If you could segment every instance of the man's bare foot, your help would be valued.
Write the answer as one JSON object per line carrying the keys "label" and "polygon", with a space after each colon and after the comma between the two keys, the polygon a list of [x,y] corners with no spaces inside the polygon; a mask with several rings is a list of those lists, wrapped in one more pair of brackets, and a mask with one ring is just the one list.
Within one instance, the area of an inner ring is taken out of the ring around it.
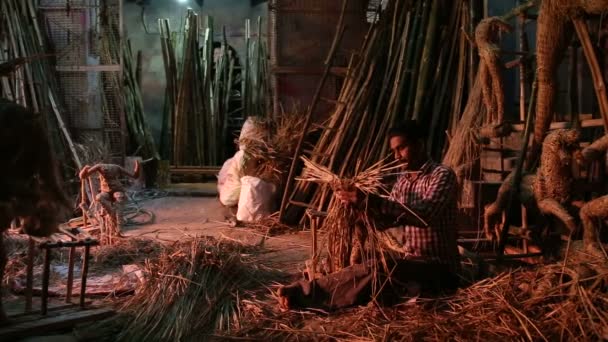
{"label": "man's bare foot", "polygon": [[277,296],[279,307],[281,311],[287,311],[293,308],[294,305],[297,306],[298,300],[301,299],[310,293],[310,284],[305,281],[299,281],[291,284],[279,287],[277,291]]}

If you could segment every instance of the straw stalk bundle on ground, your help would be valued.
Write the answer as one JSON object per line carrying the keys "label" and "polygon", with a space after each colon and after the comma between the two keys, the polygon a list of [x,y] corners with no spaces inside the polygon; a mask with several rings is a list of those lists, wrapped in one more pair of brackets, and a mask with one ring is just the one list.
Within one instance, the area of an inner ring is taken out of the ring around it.
{"label": "straw stalk bundle on ground", "polygon": [[196,239],[186,242],[182,242],[164,250],[158,258],[146,260],[143,269],[146,281],[136,289],[136,295],[126,301],[121,307],[119,316],[114,322],[122,326],[119,341],[167,341],[204,340],[206,336],[240,326],[239,301],[246,291],[262,288],[276,278],[279,273],[263,268],[250,257],[253,249],[234,244],[218,243],[211,239]]}
{"label": "straw stalk bundle on ground", "polygon": [[114,240],[113,244],[103,245],[92,250],[93,262],[93,267],[98,268],[102,268],[115,267],[140,262],[147,258],[155,258],[164,250],[164,246],[157,240],[145,238],[128,237],[130,238],[118,239]]}

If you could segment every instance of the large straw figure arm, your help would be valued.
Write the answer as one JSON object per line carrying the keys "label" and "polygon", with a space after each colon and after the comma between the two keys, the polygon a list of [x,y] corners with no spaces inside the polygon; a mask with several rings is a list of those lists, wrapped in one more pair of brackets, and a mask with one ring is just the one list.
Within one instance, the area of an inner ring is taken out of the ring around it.
{"label": "large straw figure arm", "polygon": [[[598,237],[599,233],[599,228],[603,225],[598,223],[608,218],[608,195],[605,195],[591,200],[583,205],[579,213],[583,228],[583,242],[587,250],[602,255]],[[582,164],[586,164],[600,160],[605,157],[608,150],[608,134],[593,142],[593,143],[581,151],[578,162]]]}
{"label": "large straw figure arm", "polygon": [[571,21],[573,17],[581,15],[581,13],[600,14],[608,10],[608,0],[543,0],[540,7],[537,25],[537,64],[538,86],[538,99],[536,107],[536,119],[532,146],[526,160],[528,170],[533,166],[540,152],[543,138],[550,126],[555,108],[557,70],[573,31]]}
{"label": "large straw figure arm", "polygon": [[503,67],[500,61],[500,48],[498,45],[499,36],[501,32],[508,32],[512,31],[512,27],[504,21],[498,17],[491,17],[482,20],[477,26],[475,30],[475,45],[477,45],[480,62],[479,71],[482,84],[482,92],[484,104],[487,110],[490,121],[501,123],[504,119],[504,102],[503,79],[502,75]]}

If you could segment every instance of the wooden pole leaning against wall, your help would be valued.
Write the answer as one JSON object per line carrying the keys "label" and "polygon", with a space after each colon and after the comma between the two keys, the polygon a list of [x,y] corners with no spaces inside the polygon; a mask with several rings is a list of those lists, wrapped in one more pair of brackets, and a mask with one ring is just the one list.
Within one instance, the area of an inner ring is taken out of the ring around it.
{"label": "wooden pole leaning against wall", "polygon": [[601,116],[603,120],[605,131],[608,131],[608,96],[606,90],[606,86],[602,75],[602,71],[598,61],[597,56],[593,47],[593,43],[591,41],[586,21],[581,18],[576,18],[572,21],[582,46],[587,60],[593,81],[594,87],[597,97],[598,104]]}
{"label": "wooden pole leaning against wall", "polygon": [[291,193],[291,187],[294,181],[295,171],[296,166],[299,161],[299,157],[301,152],[303,143],[312,121],[312,116],[319,101],[321,92],[329,75],[332,66],[335,53],[343,35],[344,31],[344,17],[348,3],[348,0],[343,0],[341,12],[336,28],[336,32],[329,52],[325,62],[325,66],[323,74],[313,97],[312,102],[307,111],[306,118],[302,132],[295,149],[293,157],[280,206],[279,215],[279,221],[283,222],[284,216],[284,212]]}

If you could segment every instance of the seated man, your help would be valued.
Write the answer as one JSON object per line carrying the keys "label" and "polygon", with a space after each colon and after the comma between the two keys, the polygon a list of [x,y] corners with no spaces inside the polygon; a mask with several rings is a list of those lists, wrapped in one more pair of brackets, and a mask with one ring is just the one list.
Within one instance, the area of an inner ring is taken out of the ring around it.
{"label": "seated man", "polygon": [[[456,214],[457,206],[457,183],[455,173],[449,168],[430,160],[425,151],[424,140],[425,136],[415,121],[407,121],[402,125],[391,129],[389,133],[389,145],[396,159],[403,163],[403,167],[396,180],[389,199],[374,197],[368,199],[368,209],[372,213],[378,229],[385,229],[378,234],[384,236],[388,248],[397,252],[400,258],[391,265],[389,279],[392,286],[384,286],[385,290],[393,290],[397,293],[401,292],[398,284],[413,281],[418,283],[423,289],[428,291],[455,290],[458,284],[458,273],[460,266],[457,244]],[[337,308],[365,302],[371,299],[372,291],[373,273],[371,265],[352,265],[330,275],[311,281],[302,281],[280,288],[278,292],[280,305],[284,307],[305,306],[319,306],[327,308]],[[356,191],[336,191],[336,196],[345,204],[357,204],[361,197]],[[411,209],[416,215],[405,209],[403,205]]]}

